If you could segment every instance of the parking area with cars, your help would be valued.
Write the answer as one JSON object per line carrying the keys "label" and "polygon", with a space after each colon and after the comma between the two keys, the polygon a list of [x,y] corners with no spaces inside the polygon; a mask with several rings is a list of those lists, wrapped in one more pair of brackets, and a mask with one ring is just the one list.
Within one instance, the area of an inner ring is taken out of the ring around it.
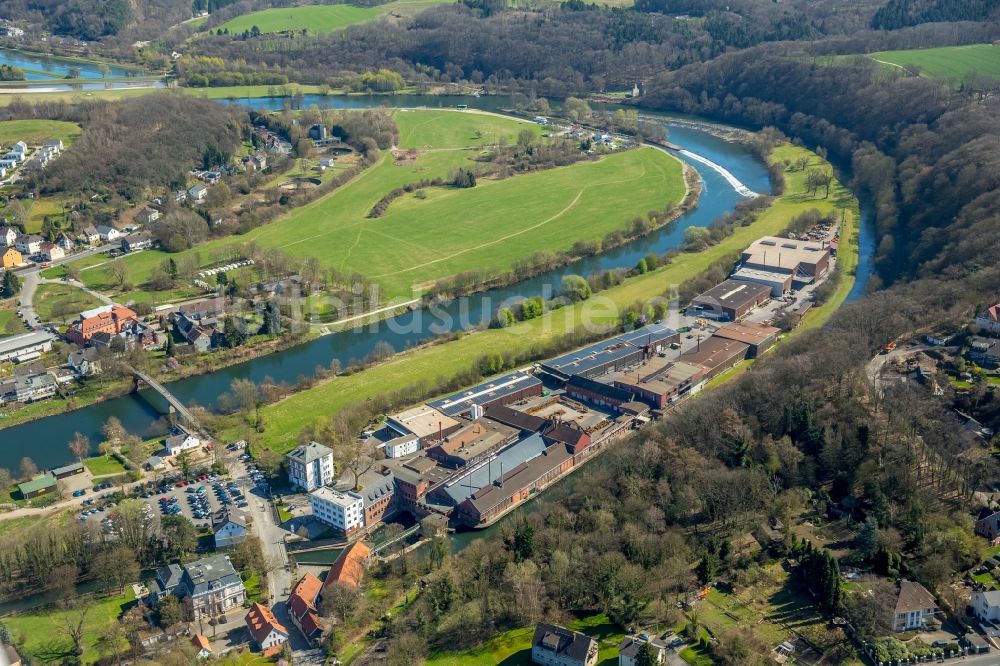
{"label": "parking area with cars", "polygon": [[154,490],[142,494],[142,498],[162,516],[182,515],[190,520],[197,526],[210,526],[214,513],[227,506],[246,508],[247,502],[243,492],[236,483],[215,474],[203,474],[188,481],[180,480],[170,484],[164,484]]}

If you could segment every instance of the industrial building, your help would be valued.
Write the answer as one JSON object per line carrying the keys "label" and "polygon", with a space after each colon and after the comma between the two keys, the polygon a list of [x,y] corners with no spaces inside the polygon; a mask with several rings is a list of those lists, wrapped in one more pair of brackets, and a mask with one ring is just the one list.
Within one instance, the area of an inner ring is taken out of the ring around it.
{"label": "industrial building", "polygon": [[824,243],[796,240],[767,236],[759,239],[750,245],[742,254],[739,266],[730,279],[764,285],[770,288],[773,296],[779,296],[793,288],[795,283],[808,284],[821,277],[828,271],[831,253],[829,247]]}
{"label": "industrial building", "polygon": [[748,356],[749,344],[712,336],[700,342],[696,348],[680,355],[679,360],[692,365],[702,366],[705,370],[704,380],[710,379],[734,366]]}
{"label": "industrial building", "polygon": [[565,382],[571,377],[576,376],[591,378],[635,365],[645,358],[663,351],[671,344],[680,341],[679,333],[661,324],[652,324],[619,336],[599,342],[539,364],[541,371],[554,379]]}
{"label": "industrial building", "polygon": [[768,302],[771,296],[771,288],[767,285],[729,279],[695,297],[687,310],[687,314],[691,316],[698,316],[718,320],[736,321],[741,319],[754,309]]}
{"label": "industrial building", "polygon": [[707,373],[704,367],[686,362],[657,357],[642,366],[621,374],[613,380],[614,385],[633,394],[635,398],[656,409],[660,409],[690,393],[696,392]]}
{"label": "industrial building", "polygon": [[464,467],[475,463],[496,451],[513,442],[518,438],[519,432],[514,428],[489,419],[480,418],[454,432],[427,450],[427,456],[444,466],[454,468]]}
{"label": "industrial building", "polygon": [[429,403],[430,406],[451,417],[464,416],[475,418],[482,415],[482,411],[471,414],[475,405],[484,410],[494,405],[505,405],[542,394],[542,382],[532,375],[521,371],[517,371],[493,378],[469,389]]}
{"label": "industrial building", "polygon": [[413,408],[387,417],[386,425],[399,436],[412,435],[416,436],[423,447],[432,441],[438,441],[461,427],[461,422],[429,405],[421,405]]}
{"label": "industrial building", "polygon": [[751,324],[731,323],[720,327],[714,334],[715,337],[747,344],[749,347],[746,358],[757,358],[773,345],[781,331],[779,328],[760,324]]}

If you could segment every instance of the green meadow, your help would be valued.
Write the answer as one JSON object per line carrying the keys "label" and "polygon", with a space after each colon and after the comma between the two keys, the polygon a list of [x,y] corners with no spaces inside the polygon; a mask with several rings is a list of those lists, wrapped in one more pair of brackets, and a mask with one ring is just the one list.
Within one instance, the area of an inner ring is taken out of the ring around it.
{"label": "green meadow", "polygon": [[[521,130],[540,131],[536,124],[479,113],[437,110],[396,112],[401,148],[418,150],[417,160],[399,165],[387,150],[380,161],[337,190],[270,223],[241,236],[208,242],[191,251],[208,258],[231,244],[253,242],[264,248],[277,248],[294,257],[317,256],[324,265],[349,273],[357,272],[378,282],[386,296],[410,296],[437,280],[472,269],[508,270],[514,261],[542,250],[568,250],[576,240],[598,240],[612,230],[625,228],[634,216],[676,204],[684,195],[681,163],[659,150],[644,148],[609,155],[600,159],[498,180],[482,179],[472,188],[433,187],[397,198],[380,218],[367,218],[369,211],[387,192],[422,179],[446,177],[459,166],[475,166],[469,159],[479,154],[481,146],[503,140],[513,143]],[[125,257],[132,285],[141,285],[166,255],[148,251]],[[80,277],[90,288],[108,290],[110,281],[102,266],[83,270]],[[79,268],[103,259],[84,260]]]}
{"label": "green meadow", "polygon": [[429,7],[449,2],[453,0],[397,0],[374,7],[364,7],[347,4],[313,5],[266,9],[239,16],[218,27],[233,34],[251,30],[255,26],[263,33],[306,30],[316,33],[327,33],[354,25],[368,22],[383,16],[412,16]]}
{"label": "green meadow", "polygon": [[71,145],[79,137],[81,130],[80,126],[71,122],[40,119],[30,119],[26,120],[10,120],[0,122],[0,146],[7,148],[18,140],[24,140],[29,146],[39,144],[49,139],[61,139],[66,146]]}
{"label": "green meadow", "polygon": [[989,44],[976,44],[976,45],[878,52],[872,53],[869,57],[879,62],[899,67],[919,67],[920,75],[959,81],[972,71],[992,77],[1000,77],[1000,46]]}

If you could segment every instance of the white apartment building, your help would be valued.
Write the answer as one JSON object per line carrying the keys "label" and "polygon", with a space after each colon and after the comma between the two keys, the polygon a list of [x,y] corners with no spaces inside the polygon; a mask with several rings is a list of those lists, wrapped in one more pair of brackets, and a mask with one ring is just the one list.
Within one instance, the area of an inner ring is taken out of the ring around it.
{"label": "white apartment building", "polygon": [[310,498],[313,516],[347,535],[364,527],[364,501],[362,495],[352,491],[344,493],[327,487],[322,487],[310,493]]}
{"label": "white apartment building", "polygon": [[333,451],[329,448],[316,442],[310,442],[295,449],[287,454],[288,469],[289,479],[293,486],[297,486],[307,491],[311,491],[334,482],[334,472]]}

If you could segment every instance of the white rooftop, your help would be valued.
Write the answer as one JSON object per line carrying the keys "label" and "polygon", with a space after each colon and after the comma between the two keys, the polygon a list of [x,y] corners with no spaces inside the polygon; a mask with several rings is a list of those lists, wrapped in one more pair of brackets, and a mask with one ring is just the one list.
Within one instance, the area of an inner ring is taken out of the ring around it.
{"label": "white rooftop", "polygon": [[355,493],[351,492],[347,493],[343,493],[328,487],[323,486],[309,494],[312,496],[331,503],[337,504],[345,509],[355,504],[363,502],[363,498]]}

